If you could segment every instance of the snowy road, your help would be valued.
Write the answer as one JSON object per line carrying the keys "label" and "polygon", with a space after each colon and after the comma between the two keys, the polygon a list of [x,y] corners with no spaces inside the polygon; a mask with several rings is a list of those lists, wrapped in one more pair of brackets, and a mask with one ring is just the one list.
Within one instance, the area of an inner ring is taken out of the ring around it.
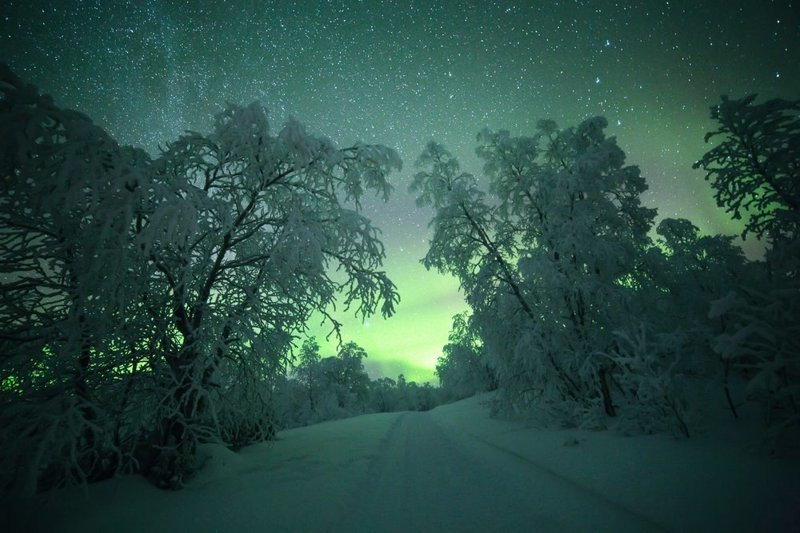
{"label": "snowy road", "polygon": [[392,531],[613,532],[800,531],[800,460],[776,460],[752,453],[730,436],[678,441],[667,435],[625,438],[611,432],[535,429],[518,422],[490,418],[484,398],[473,398],[425,412],[372,414],[280,432],[276,441],[254,445],[235,453],[219,445],[207,445],[208,463],[181,491],[160,491],[138,476],[122,477],[80,488],[62,490],[11,503],[0,501],[0,531],[77,533],[91,532],[375,532]]}
{"label": "snowy road", "polygon": [[591,492],[518,455],[442,425],[429,413],[405,413],[397,419],[349,505],[345,507],[341,520],[330,531],[596,531],[599,525],[614,524],[613,531],[661,531],[660,526],[623,508],[600,495]]}

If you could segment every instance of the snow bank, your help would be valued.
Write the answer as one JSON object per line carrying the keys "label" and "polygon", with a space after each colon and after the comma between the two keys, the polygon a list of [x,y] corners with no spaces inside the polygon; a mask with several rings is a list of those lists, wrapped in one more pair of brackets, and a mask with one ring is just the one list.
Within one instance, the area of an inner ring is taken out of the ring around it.
{"label": "snow bank", "polygon": [[492,394],[485,394],[431,411],[432,415],[443,425],[491,447],[516,456],[586,489],[639,515],[644,516],[672,531],[800,531],[800,459],[771,459],[753,447],[754,439],[744,438],[728,424],[715,419],[707,421],[712,428],[696,438],[680,441],[666,434],[626,437],[610,431],[598,432],[578,430],[545,430],[528,427],[523,423],[489,418],[488,405]]}
{"label": "snow bank", "polygon": [[313,531],[335,520],[341,511],[340,507],[366,474],[367,467],[382,444],[382,440],[400,413],[368,415],[280,432],[276,441],[250,446],[236,454],[220,446],[206,446],[208,461],[203,470],[180,491],[164,491],[154,487],[141,477],[133,476],[93,484],[84,489],[74,488],[46,493],[24,501],[10,502],[0,526],[1,531],[50,531],[59,533],[97,531],[131,532],[224,531]]}

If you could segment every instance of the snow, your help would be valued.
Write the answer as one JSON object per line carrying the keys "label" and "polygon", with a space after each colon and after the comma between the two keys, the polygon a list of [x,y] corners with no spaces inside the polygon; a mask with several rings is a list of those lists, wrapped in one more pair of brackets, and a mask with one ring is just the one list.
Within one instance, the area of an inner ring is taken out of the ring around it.
{"label": "snow", "polygon": [[218,446],[206,445],[208,460],[203,470],[181,491],[159,491],[140,477],[125,477],[78,488],[65,489],[7,503],[2,531],[445,531],[800,531],[800,459],[769,459],[724,424],[709,424],[716,429],[689,440],[676,440],[668,435],[625,437],[611,431],[549,430],[530,427],[522,421],[490,419],[487,404],[492,395],[483,395],[421,413],[410,412],[368,415],[280,432],[277,441],[251,446],[236,454]]}
{"label": "snow", "polygon": [[[752,448],[752,441],[727,425],[708,421],[715,429],[690,440],[678,440],[666,434],[647,436],[625,437],[611,431],[599,432],[576,430],[542,430],[507,421],[490,419],[486,412],[476,412],[477,399],[471,399],[434,414],[441,422],[466,433],[466,439],[478,441],[544,469],[568,483],[583,489],[587,501],[599,499],[658,525],[662,529],[676,531],[800,531],[800,461],[796,459],[770,459]],[[622,531],[621,527],[612,523],[580,530]],[[638,530],[656,530],[649,526]]]}

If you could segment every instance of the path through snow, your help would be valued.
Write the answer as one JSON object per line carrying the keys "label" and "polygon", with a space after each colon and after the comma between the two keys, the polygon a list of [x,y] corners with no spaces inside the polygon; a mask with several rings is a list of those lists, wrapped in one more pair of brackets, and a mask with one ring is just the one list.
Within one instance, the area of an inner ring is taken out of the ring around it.
{"label": "path through snow", "polygon": [[483,397],[470,399],[423,413],[374,414],[284,431],[273,442],[256,445],[234,453],[220,446],[206,446],[210,461],[182,491],[160,491],[139,477],[119,478],[81,488],[55,491],[21,501],[0,501],[0,531],[106,532],[186,532],[445,531],[800,531],[800,461],[776,460],[754,452],[733,437],[742,431],[709,433],[685,442],[663,435],[625,438],[611,432],[535,430],[519,422],[490,419]]}
{"label": "path through snow", "polygon": [[397,419],[367,475],[344,512],[343,520],[331,528],[335,531],[593,531],[600,524],[613,525],[613,531],[658,531],[664,529],[645,517],[640,516],[518,455],[481,442],[463,433],[451,433],[429,413],[406,413]]}

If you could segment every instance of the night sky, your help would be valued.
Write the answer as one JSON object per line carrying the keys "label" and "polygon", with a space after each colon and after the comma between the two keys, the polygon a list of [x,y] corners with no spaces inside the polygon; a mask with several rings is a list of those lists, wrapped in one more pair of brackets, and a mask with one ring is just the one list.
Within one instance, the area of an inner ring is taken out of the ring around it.
{"label": "night sky", "polygon": [[[405,374],[409,379],[428,380],[447,337],[452,315],[466,308],[454,280],[425,270],[418,262],[427,250],[429,211],[417,209],[407,190],[418,154],[430,138],[445,144],[471,173],[480,174],[480,164],[474,154],[475,136],[482,128],[507,129],[514,135],[533,134],[537,119],[550,118],[567,127],[596,114],[606,116],[630,163],[639,164],[651,187],[644,202],[659,209],[659,216],[688,217],[705,232],[734,234],[740,231],[714,203],[710,187],[690,165],[708,149],[702,137],[712,126],[707,111],[723,93],[737,98],[756,91],[763,98],[800,98],[800,6],[788,1],[615,2],[611,1],[296,1],[240,0],[197,2],[158,0],[135,2],[91,1],[26,2],[3,2],[0,24],[0,58],[21,76],[55,97],[58,104],[85,112],[122,143],[143,147],[153,154],[185,130],[210,131],[212,116],[227,102],[245,104],[258,99],[269,109],[275,131],[291,115],[301,120],[313,134],[324,135],[343,146],[358,140],[395,147],[404,161],[404,169],[390,178],[396,190],[390,203],[368,202],[368,214],[382,230],[388,254],[386,268],[403,297],[396,316],[387,321],[377,317],[363,324],[353,319],[345,321],[345,340],[355,340],[369,352],[367,366],[373,376]],[[757,243],[746,242],[750,255],[757,253]],[[333,354],[334,346],[325,346],[323,355]]]}

